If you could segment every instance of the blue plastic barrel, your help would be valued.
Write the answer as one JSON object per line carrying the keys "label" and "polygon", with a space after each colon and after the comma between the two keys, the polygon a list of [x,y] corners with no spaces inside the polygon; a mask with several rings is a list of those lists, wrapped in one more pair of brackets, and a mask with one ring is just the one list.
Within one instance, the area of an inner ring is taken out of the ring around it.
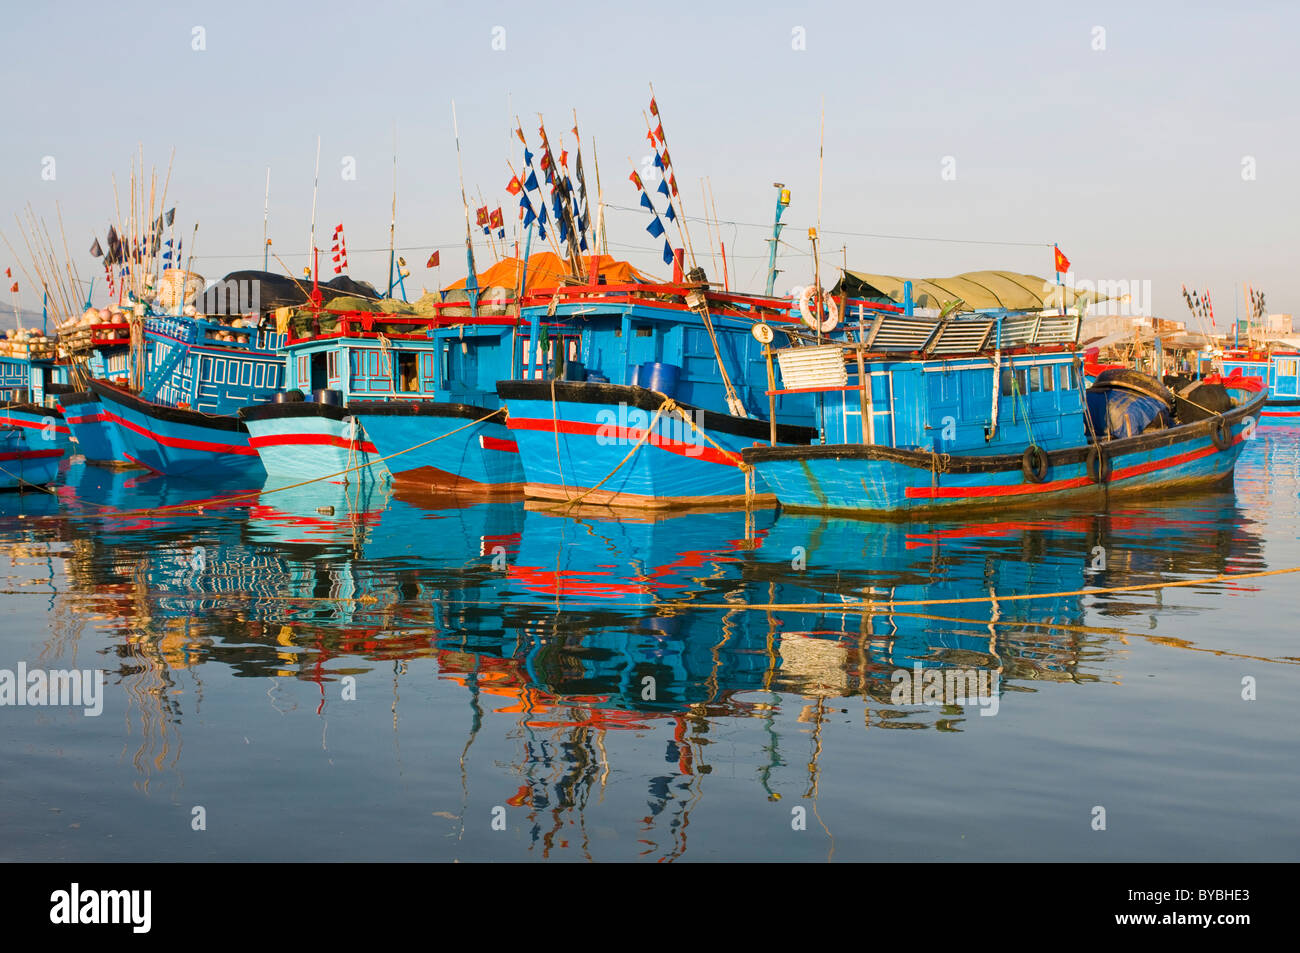
{"label": "blue plastic barrel", "polygon": [[668,397],[676,397],[681,371],[679,366],[655,362],[649,362],[640,366],[640,386],[663,394]]}
{"label": "blue plastic barrel", "polygon": [[578,361],[569,361],[565,363],[563,375],[561,379],[565,381],[583,381],[587,379],[587,376],[584,364]]}

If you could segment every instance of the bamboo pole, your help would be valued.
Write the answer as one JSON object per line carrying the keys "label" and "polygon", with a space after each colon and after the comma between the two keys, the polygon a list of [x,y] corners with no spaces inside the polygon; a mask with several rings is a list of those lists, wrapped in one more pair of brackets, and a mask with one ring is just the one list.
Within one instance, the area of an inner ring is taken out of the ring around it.
{"label": "bamboo pole", "polygon": [[700,181],[702,200],[706,209],[705,224],[709,241],[711,260],[711,265],[716,275],[717,269],[717,261],[716,250],[714,246],[713,231],[707,211],[707,194],[705,189],[704,178],[701,176]]}

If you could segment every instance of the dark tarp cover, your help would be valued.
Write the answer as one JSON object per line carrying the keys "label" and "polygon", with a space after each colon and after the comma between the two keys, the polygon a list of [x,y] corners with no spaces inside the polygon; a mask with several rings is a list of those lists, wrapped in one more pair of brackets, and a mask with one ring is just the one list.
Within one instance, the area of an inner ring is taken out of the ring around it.
{"label": "dark tarp cover", "polygon": [[[221,280],[225,282],[258,281],[260,310],[264,313],[285,306],[302,306],[308,304],[312,284],[308,279],[298,280],[285,275],[253,270],[231,272]],[[382,297],[376,289],[367,282],[357,282],[344,274],[319,285],[323,303],[345,296],[360,297],[377,300]]]}
{"label": "dark tarp cover", "polygon": [[1154,430],[1168,425],[1169,421],[1166,405],[1160,400],[1127,391],[1109,389],[1101,390],[1090,389],[1087,393],[1087,402],[1094,429],[1098,436],[1108,436],[1115,439],[1135,436],[1155,424]]}

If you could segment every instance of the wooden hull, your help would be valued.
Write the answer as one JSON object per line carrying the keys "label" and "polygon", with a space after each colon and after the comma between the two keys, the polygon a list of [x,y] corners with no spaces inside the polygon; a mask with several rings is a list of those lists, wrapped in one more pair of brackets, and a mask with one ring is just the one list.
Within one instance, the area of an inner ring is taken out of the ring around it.
{"label": "wooden hull", "polygon": [[[547,500],[570,500],[580,497],[584,503],[639,509],[742,506],[746,501],[745,475],[741,465],[741,451],[759,441],[767,441],[770,427],[766,421],[732,417],[683,404],[677,406],[692,420],[688,425],[678,412],[657,413],[667,400],[664,395],[635,386],[588,382],[502,381],[497,388],[509,411],[508,425],[518,444],[526,480],[525,495]],[[815,433],[809,428],[780,426],[777,440],[786,443],[810,440]],[[754,503],[773,503],[771,491],[756,483]]]}
{"label": "wooden hull", "polygon": [[167,475],[209,480],[264,477],[265,473],[256,451],[249,443],[247,431],[236,416],[212,415],[160,405],[142,399],[122,389],[98,380],[91,380],[89,386],[99,399],[105,415],[117,427],[129,461]]}
{"label": "wooden hull", "polygon": [[1049,452],[1047,471],[1040,483],[1026,477],[1018,455],[944,457],[930,453],[862,445],[829,445],[800,448],[753,448],[744,455],[774,490],[783,508],[799,511],[831,511],[893,518],[935,514],[962,514],[1013,509],[1044,509],[1064,503],[1105,504],[1110,498],[1147,495],[1158,496],[1231,484],[1234,466],[1246,440],[1252,438],[1265,398],[1263,394],[1224,415],[1227,434],[1219,434],[1224,446],[1214,443],[1216,418],[1105,443],[1099,448],[1110,474],[1099,482],[1089,475],[1090,446]]}

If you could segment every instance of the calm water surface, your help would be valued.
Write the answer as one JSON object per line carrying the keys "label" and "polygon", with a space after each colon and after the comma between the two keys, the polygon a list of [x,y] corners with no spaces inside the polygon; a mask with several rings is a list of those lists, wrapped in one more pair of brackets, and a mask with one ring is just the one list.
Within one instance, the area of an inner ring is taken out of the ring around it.
{"label": "calm water surface", "polygon": [[[1295,808],[1300,664],[1296,619],[1300,574],[1151,591],[1082,595],[1076,591],[1300,566],[1300,436],[1262,430],[1239,464],[1236,491],[1092,512],[1042,513],[965,523],[886,525],[770,512],[691,515],[650,521],[539,511],[519,502],[485,504],[323,485],[211,504],[200,513],[138,513],[234,491],[72,464],[58,496],[0,496],[0,668],[104,670],[103,715],[66,707],[0,707],[0,857],[9,860],[1028,860],[1295,860],[1300,850]],[[993,692],[982,699],[895,697],[896,678],[970,672]],[[865,595],[902,601],[981,599],[865,613],[836,607]]]}

